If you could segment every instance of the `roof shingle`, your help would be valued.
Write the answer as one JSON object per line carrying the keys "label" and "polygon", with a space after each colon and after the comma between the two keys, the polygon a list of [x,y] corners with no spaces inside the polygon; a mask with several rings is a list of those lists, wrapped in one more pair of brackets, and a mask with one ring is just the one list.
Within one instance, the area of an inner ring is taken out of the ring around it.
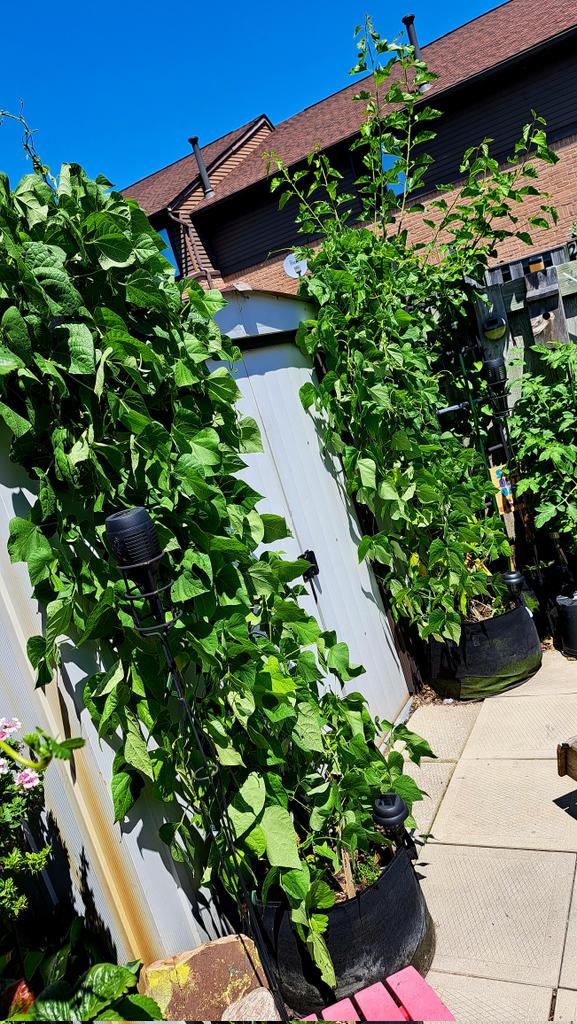
{"label": "roof shingle", "polygon": [[[122,190],[124,197],[136,199],[149,216],[153,215],[168,206],[179,193],[199,177],[198,166],[194,155],[191,151],[186,156],[138,181]],[[212,165],[262,118],[258,117],[202,147],[202,152],[207,168]]]}

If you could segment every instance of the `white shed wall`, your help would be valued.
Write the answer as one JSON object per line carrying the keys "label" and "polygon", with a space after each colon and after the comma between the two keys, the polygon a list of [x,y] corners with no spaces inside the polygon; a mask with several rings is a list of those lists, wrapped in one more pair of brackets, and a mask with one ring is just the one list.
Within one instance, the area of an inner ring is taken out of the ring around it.
{"label": "white shed wall", "polygon": [[357,545],[361,535],[352,505],[346,493],[342,469],[338,461],[320,453],[320,441],[313,418],[302,409],[298,389],[313,376],[309,360],[290,342],[271,344],[274,334],[246,352],[232,371],[242,393],[240,411],[254,417],[259,424],[265,453],[245,456],[248,467],[242,474],[256,491],[265,496],[258,509],[284,515],[293,536],[272,546],[285,550],[288,557],[296,558],[309,548],[315,552],[320,572],[309,586],[312,594],[301,599],[307,611],[315,616],[323,629],[336,631],[338,639],[348,644],[352,663],[364,665],[365,673],[351,680],[345,687],[346,692],[359,691],[366,696],[372,714],[390,721],[398,720],[410,697],[376,580],[367,562],[358,562]]}
{"label": "white shed wall", "polygon": [[[313,418],[302,409],[298,388],[314,378],[310,361],[287,339],[303,319],[314,316],[314,307],[300,298],[261,291],[226,292],[227,306],[215,316],[219,328],[243,348],[243,358],[232,370],[242,394],[240,410],[258,421],[265,453],[247,456],[246,480],[265,497],[259,509],[284,515],[294,536],[281,544],[288,557],[296,558],[307,548],[315,551],[321,574],[313,581],[314,593],[301,599],[303,605],[325,629],[337,631],[338,639],[348,643],[352,662],[363,664],[366,672],[347,684],[346,691],[357,690],[365,695],[373,714],[393,722],[406,716],[410,708],[410,696],[376,579],[367,562],[358,563],[357,546],[361,533],[352,503],[347,496],[342,468],[338,461],[323,454]],[[283,341],[274,343],[277,332],[283,332]]]}

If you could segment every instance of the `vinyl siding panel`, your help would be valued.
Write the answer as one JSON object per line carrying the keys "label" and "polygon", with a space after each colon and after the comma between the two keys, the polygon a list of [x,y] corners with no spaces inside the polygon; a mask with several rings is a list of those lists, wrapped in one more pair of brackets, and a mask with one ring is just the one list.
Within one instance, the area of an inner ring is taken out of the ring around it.
{"label": "vinyl siding panel", "polygon": [[571,134],[577,125],[577,50],[568,42],[552,48],[539,56],[520,62],[513,68],[495,75],[488,82],[464,89],[454,96],[434,98],[430,104],[441,110],[444,115],[434,124],[439,136],[426,147],[435,161],[427,177],[427,187],[443,182],[452,182],[458,178],[461,159],[466,149],[490,137],[492,154],[501,161],[511,154],[524,124],[531,120],[532,109],[547,120],[547,135],[553,140]]}

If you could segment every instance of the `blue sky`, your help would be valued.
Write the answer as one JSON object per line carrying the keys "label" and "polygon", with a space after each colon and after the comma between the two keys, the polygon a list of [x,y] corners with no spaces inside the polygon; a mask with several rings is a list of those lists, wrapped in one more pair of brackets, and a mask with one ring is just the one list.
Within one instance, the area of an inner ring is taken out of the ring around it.
{"label": "blue sky", "polygon": [[[392,0],[370,4],[370,0],[257,0],[195,0],[191,3],[162,0],[124,0],[119,4],[98,4],[91,0],[60,0],[57,5],[33,0],[6,4],[2,17],[2,60],[0,64],[0,108],[16,111],[22,99],[27,122],[37,130],[36,144],[44,161],[55,170],[63,160],[82,163],[90,174],[105,173],[119,188],[188,153],[187,137],[196,133],[203,145],[264,111],[276,123],[351,82],[347,72],[356,59],[352,31],[368,11],[380,32],[389,39],[400,33],[402,15],[414,12],[419,41],[424,44],[498,5],[490,0],[414,0]],[[13,185],[30,168],[19,149],[20,129],[5,122],[0,128],[0,170],[9,173]]]}

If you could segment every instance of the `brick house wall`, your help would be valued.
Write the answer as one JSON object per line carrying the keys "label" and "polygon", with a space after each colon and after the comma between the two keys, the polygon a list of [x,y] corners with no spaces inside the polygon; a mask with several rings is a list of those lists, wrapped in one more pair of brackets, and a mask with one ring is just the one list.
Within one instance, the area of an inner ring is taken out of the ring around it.
{"label": "brick house wall", "polygon": [[246,268],[237,273],[215,279],[214,286],[223,289],[233,286],[237,281],[249,285],[252,289],[270,291],[291,295],[296,295],[298,291],[299,280],[288,277],[283,268],[283,262],[288,254],[284,253],[254,266]]}

